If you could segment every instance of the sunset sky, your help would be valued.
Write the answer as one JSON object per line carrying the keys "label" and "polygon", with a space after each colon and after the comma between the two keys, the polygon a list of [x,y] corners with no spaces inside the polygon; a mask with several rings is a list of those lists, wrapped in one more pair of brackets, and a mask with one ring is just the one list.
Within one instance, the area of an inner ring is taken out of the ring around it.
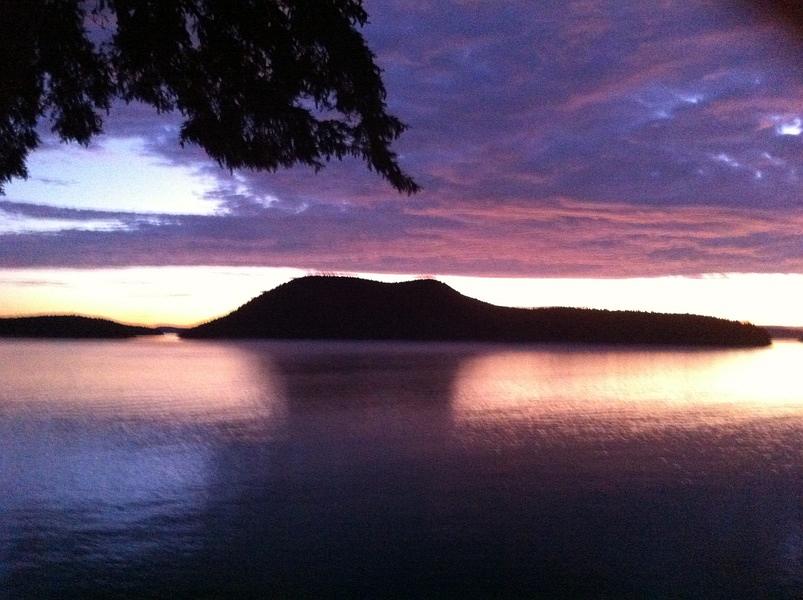
{"label": "sunset sky", "polygon": [[189,324],[221,314],[289,278],[314,271],[362,273],[393,280],[423,275],[438,276],[468,294],[499,303],[524,306],[569,305],[704,313],[767,324],[803,326],[803,45],[788,24],[746,9],[751,3],[735,1],[474,1],[372,0],[365,3],[372,22],[363,30],[384,71],[390,110],[411,127],[395,145],[402,165],[424,189],[412,197],[401,195],[357,160],[331,164],[317,174],[302,168],[270,173],[222,171],[198,149],[177,144],[178,119],[141,105],[117,106],[105,121],[105,133],[87,149],[47,141],[29,160],[30,179],[11,182],[0,200],[0,314],[81,313],[152,324]]}

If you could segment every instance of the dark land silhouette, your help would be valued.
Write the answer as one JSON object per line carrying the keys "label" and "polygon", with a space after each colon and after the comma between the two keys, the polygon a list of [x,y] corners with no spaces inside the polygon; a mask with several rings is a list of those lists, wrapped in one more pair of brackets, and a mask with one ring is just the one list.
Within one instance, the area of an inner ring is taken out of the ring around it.
{"label": "dark land silhouette", "polygon": [[773,339],[802,339],[803,332],[803,328],[799,327],[771,326],[762,326],[770,335]]}
{"label": "dark land silhouette", "polygon": [[160,331],[145,327],[131,326],[104,319],[79,316],[38,316],[36,317],[0,318],[0,337],[41,338],[94,338],[98,339],[107,338],[115,339],[146,335],[161,335]]}
{"label": "dark land silhouette", "polygon": [[445,284],[434,280],[418,280],[399,283],[384,283],[348,277],[309,276],[297,279],[264,293],[227,315],[183,332],[182,338],[251,338],[455,341],[534,342],[568,342],[748,347],[770,345],[768,332],[756,326],[717,318],[694,315],[568,308],[544,308],[532,309],[501,307],[464,296]]}
{"label": "dark land silhouette", "polygon": [[792,338],[797,339],[803,334],[803,330],[799,327],[781,327],[774,325],[765,325],[764,328],[772,337],[781,339],[786,338]]}

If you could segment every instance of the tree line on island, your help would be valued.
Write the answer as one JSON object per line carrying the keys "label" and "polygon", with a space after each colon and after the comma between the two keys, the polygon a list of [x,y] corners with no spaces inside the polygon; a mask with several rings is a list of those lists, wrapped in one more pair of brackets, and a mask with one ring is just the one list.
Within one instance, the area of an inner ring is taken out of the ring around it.
{"label": "tree line on island", "polygon": [[[384,283],[351,277],[309,276],[296,279],[258,296],[229,314],[192,328],[180,331],[181,337],[208,339],[299,339],[527,342],[551,342],[752,347],[771,344],[766,330],[751,324],[698,315],[569,308],[514,308],[498,306],[470,298],[435,280],[417,280],[399,283]],[[102,319],[72,316],[0,318],[0,336],[58,338],[122,338],[163,333],[160,329],[125,325]]]}
{"label": "tree line on island", "polygon": [[105,319],[71,315],[62,316],[40,316],[28,317],[0,318],[0,337],[54,338],[77,339],[87,338],[110,339],[120,339],[145,335],[158,335],[162,332],[154,328],[126,325]]}

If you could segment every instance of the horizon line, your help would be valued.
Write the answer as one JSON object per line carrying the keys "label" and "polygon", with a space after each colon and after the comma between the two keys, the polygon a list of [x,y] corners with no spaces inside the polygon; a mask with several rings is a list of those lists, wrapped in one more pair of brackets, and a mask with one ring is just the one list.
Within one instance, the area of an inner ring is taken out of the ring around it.
{"label": "horizon line", "polygon": [[[0,318],[79,317],[110,320],[123,325],[156,329],[172,329],[187,330],[222,317],[260,296],[292,281],[307,278],[342,278],[359,279],[390,284],[427,280],[437,281],[467,297],[486,302],[495,306],[528,309],[569,308],[573,309],[600,310],[662,314],[709,316],[735,322],[754,325],[762,328],[798,330],[803,331],[803,325],[775,323],[770,324],[757,322],[747,319],[736,319],[698,312],[685,312],[654,310],[647,308],[602,308],[586,305],[571,304],[521,305],[499,304],[462,292],[443,280],[443,278],[456,277],[429,274],[409,275],[407,279],[397,280],[395,274],[393,280],[381,279],[388,274],[370,274],[333,271],[319,271],[299,274],[251,296],[233,308],[216,315],[183,324],[167,321],[130,320],[108,316],[100,313],[83,312],[72,309],[52,312],[44,311],[14,311],[0,313]],[[511,279],[503,278],[483,277],[478,279]]]}

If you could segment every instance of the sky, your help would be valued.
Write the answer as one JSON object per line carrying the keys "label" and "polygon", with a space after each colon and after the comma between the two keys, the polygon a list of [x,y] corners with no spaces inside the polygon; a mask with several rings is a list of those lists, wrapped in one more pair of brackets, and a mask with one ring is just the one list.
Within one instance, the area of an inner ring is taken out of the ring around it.
{"label": "sky", "polygon": [[478,298],[516,306],[568,305],[703,313],[763,324],[803,325],[803,256],[803,50],[799,31],[739,0],[643,1],[370,0],[365,3],[371,22],[363,31],[384,72],[390,111],[410,126],[394,146],[402,165],[424,189],[414,196],[401,195],[356,159],[333,163],[317,173],[303,167],[272,173],[222,171],[197,148],[177,145],[178,116],[159,115],[144,105],[116,105],[105,121],[105,132],[88,148],[47,142],[29,158],[30,178],[11,182],[0,199],[0,314],[85,313],[150,324],[190,324],[222,314],[290,277],[317,272],[361,273],[388,280],[433,275]]}

